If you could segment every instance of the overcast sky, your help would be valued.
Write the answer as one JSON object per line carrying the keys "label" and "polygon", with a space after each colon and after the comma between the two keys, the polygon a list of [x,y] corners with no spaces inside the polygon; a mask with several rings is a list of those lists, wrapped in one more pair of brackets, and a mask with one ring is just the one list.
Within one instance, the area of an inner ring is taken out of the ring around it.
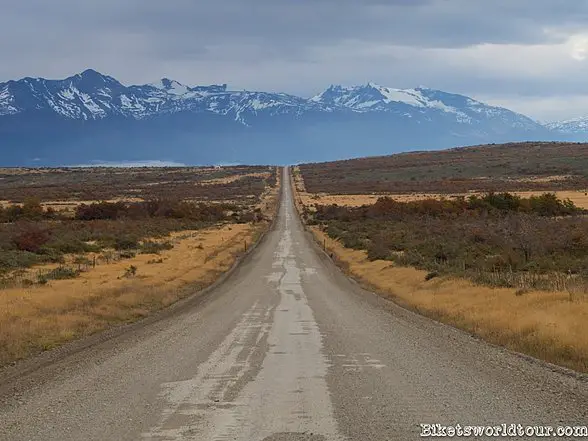
{"label": "overcast sky", "polygon": [[278,91],[310,96],[333,84],[362,84],[371,81],[392,87],[404,88],[425,86],[468,95],[491,103],[505,106],[543,121],[588,115],[588,1],[582,0],[167,0],[0,0],[0,81],[28,76],[62,78],[90,67],[115,77],[125,84],[147,83],[167,76],[189,85],[227,83],[233,88]]}

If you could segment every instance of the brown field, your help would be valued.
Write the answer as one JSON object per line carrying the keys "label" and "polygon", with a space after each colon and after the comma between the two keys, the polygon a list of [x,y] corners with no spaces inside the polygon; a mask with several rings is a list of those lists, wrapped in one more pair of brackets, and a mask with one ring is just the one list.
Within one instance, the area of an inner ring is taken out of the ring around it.
{"label": "brown field", "polygon": [[[23,228],[51,228],[61,243],[68,241],[79,243],[80,232],[87,229],[86,221],[71,219],[72,210],[84,203],[93,204],[94,200],[79,200],[75,194],[59,203],[46,200],[41,211],[50,206],[57,211],[57,220],[44,220],[38,217],[0,224],[0,317],[0,366],[119,324],[131,322],[172,304],[183,297],[196,293],[212,283],[236,261],[267,229],[276,209],[278,198],[279,176],[277,169],[264,167],[264,172],[251,172],[250,168],[239,169],[234,174],[222,169],[224,181],[207,182],[200,176],[188,185],[196,188],[205,187],[214,189],[206,198],[205,206],[232,203],[229,213],[236,209],[240,219],[218,214],[218,220],[205,222],[189,219],[145,218],[90,221],[90,233],[122,240],[130,235],[139,238],[137,249],[116,251],[104,245],[100,250],[61,255],[56,263],[39,263],[21,267],[5,267],[20,251],[11,248],[11,241],[2,239],[23,222]],[[23,177],[24,181],[12,180],[7,184],[11,191],[30,189],[32,176],[66,176],[65,188],[77,187],[82,194],[92,191],[92,178],[86,181],[87,188],[78,186],[77,177],[89,171],[51,170],[12,170],[10,176]],[[131,203],[157,196],[152,192],[143,193],[137,198],[129,198],[125,192],[115,188],[108,191],[113,201]],[[157,170],[158,179],[168,183],[170,176],[185,175],[186,170]],[[130,170],[127,180],[133,181],[138,175],[153,175],[153,169]],[[170,196],[189,201],[194,195],[184,191]],[[47,278],[45,274],[61,270],[67,274],[64,278]],[[119,171],[99,170],[103,176],[114,172],[123,181]],[[220,170],[207,169],[204,175],[209,177]],[[85,241],[88,246],[97,247],[100,241]],[[77,232],[71,236],[64,235],[69,229]],[[235,191],[229,195],[223,186]],[[0,192],[6,183],[0,180]],[[152,231],[156,232],[155,236],[144,236]],[[35,258],[36,254],[21,252]]]}
{"label": "brown field", "polygon": [[232,166],[230,167],[178,167],[146,168],[72,168],[22,169],[0,168],[0,200],[12,203],[20,203],[31,197],[37,198],[43,203],[94,201],[143,200],[173,196],[177,199],[199,201],[239,200],[252,195],[259,195],[265,188],[265,180],[275,175],[275,167],[263,166]]}
{"label": "brown field", "polygon": [[308,193],[355,194],[385,193],[390,194],[435,194],[458,194],[472,192],[535,191],[540,192],[574,190],[588,192],[588,144],[544,142],[530,142],[468,147],[438,151],[412,152],[380,157],[363,158],[332,162],[300,165]]}

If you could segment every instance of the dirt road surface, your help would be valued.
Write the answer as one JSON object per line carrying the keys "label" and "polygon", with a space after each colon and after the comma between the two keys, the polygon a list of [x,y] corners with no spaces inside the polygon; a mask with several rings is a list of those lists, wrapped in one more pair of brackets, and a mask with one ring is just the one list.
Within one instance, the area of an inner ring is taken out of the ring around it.
{"label": "dirt road surface", "polygon": [[588,385],[584,379],[478,341],[464,333],[418,316],[362,289],[342,275],[309,239],[297,217],[290,188],[284,185],[280,212],[274,229],[228,279],[198,302],[189,303],[173,314],[77,352],[20,377],[0,380],[0,440],[58,441],[125,440],[164,441],[194,440],[283,441],[372,441],[420,439],[421,423],[488,425],[511,423],[538,425],[588,424]]}

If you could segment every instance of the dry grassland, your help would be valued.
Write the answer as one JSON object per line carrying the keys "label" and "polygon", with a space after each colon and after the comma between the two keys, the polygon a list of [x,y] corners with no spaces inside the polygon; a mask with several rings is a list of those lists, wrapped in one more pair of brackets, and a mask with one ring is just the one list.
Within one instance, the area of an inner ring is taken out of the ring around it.
{"label": "dry grassland", "polygon": [[585,331],[585,325],[588,321],[588,300],[587,296],[563,292],[527,292],[519,296],[515,289],[478,286],[466,280],[448,277],[436,278],[426,282],[427,272],[412,268],[396,267],[387,260],[368,261],[366,252],[346,248],[340,243],[331,239],[316,227],[310,227],[319,244],[326,240],[327,251],[333,254],[337,263],[349,274],[377,292],[394,300],[398,303],[425,315],[475,334],[492,343],[583,372],[588,372],[588,335]]}
{"label": "dry grassland", "polygon": [[[570,292],[522,292],[512,288],[497,288],[477,285],[467,280],[453,277],[439,277],[426,281],[427,271],[406,267],[399,267],[386,260],[369,260],[365,251],[346,248],[339,242],[330,238],[316,226],[309,227],[318,243],[324,245],[335,261],[345,272],[376,292],[393,300],[397,303],[432,318],[474,334],[489,342],[563,366],[583,372],[588,372],[588,335],[585,331],[585,325],[588,321],[588,298],[585,294]],[[302,176],[293,169],[293,180],[297,209],[317,203],[356,206],[374,203],[380,195],[314,195],[306,193]],[[588,208],[588,198],[582,191],[557,192],[559,198],[569,198],[580,207]],[[414,200],[415,195],[390,195],[404,201]],[[418,195],[422,198],[442,196],[442,195]],[[534,192],[519,192],[521,196],[528,196]]]}
{"label": "dry grassland", "polygon": [[[63,280],[51,280],[43,285],[36,284],[0,290],[0,366],[56,347],[69,341],[90,335],[113,326],[138,320],[210,285],[232,266],[235,262],[260,236],[269,226],[268,220],[254,223],[225,224],[199,230],[174,232],[167,237],[152,240],[156,242],[170,242],[174,248],[154,254],[138,254],[133,258],[102,262],[94,268],[90,267],[75,278]],[[267,220],[275,215],[278,199],[280,173],[276,187],[267,187],[254,207],[260,209]],[[33,266],[25,274],[56,268],[58,264]],[[93,254],[89,253],[85,256],[92,260]]]}
{"label": "dry grassland", "polygon": [[[249,224],[238,224],[192,232],[188,231],[172,234],[174,248],[159,255],[139,255],[133,258],[102,265],[82,274],[76,279],[51,281],[48,285],[8,289],[0,292],[0,365],[25,357],[33,353],[53,348],[70,340],[88,335],[113,325],[137,320],[209,285],[222,273],[229,269],[239,255],[243,253],[245,244],[250,244],[255,241],[260,231]],[[136,275],[128,275],[128,269],[132,266],[136,268]]]}

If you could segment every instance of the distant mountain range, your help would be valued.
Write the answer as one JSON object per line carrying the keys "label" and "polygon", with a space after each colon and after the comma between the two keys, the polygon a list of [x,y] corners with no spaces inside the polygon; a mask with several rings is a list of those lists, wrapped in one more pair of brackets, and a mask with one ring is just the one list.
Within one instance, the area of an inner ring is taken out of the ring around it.
{"label": "distant mountain range", "polygon": [[526,140],[580,140],[586,138],[588,119],[543,125],[527,117],[504,108],[492,106],[464,96],[426,88],[394,89],[370,83],[352,87],[333,86],[310,99],[287,94],[228,90],[226,85],[187,86],[166,78],[152,84],[125,86],[112,77],[87,69],[83,73],[61,80],[28,78],[0,83],[0,165],[59,165],[127,161],[170,161],[192,164],[244,163],[288,163],[330,160],[419,149],[437,149],[461,145]]}

